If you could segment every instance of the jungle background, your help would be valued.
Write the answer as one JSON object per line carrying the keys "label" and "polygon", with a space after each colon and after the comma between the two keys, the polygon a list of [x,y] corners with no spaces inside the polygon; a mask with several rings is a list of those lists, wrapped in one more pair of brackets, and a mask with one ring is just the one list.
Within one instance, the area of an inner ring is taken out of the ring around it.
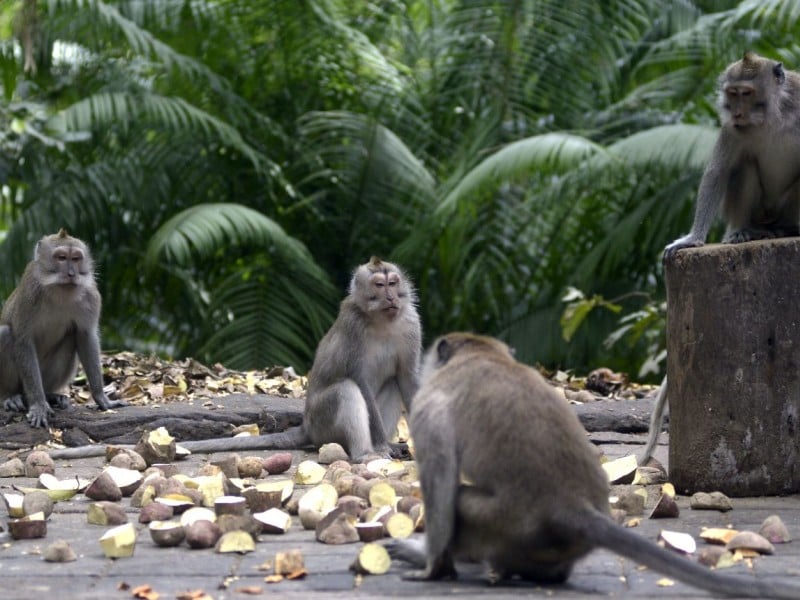
{"label": "jungle background", "polygon": [[664,296],[660,255],[665,244],[689,230],[697,186],[717,133],[715,81],[724,67],[750,49],[800,69],[800,1],[650,0],[317,0],[0,0],[0,299],[13,290],[38,238],[64,227],[93,248],[103,300],[103,347],[184,357],[246,369],[288,364],[305,373],[317,343],[334,318],[353,268],[374,254],[402,265],[417,285],[426,339],[455,328],[491,334],[511,342],[521,360],[581,370],[602,364],[656,381],[663,366]]}

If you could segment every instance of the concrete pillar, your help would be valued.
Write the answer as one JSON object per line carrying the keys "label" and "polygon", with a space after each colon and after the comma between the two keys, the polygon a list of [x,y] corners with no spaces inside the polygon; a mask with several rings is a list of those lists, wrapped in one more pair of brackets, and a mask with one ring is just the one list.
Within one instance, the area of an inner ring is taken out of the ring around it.
{"label": "concrete pillar", "polygon": [[680,252],[664,266],[667,295],[667,369],[669,384],[670,424],[669,477],[680,493],[718,490],[731,496],[775,495],[800,492],[800,237],[729,245],[712,245]]}

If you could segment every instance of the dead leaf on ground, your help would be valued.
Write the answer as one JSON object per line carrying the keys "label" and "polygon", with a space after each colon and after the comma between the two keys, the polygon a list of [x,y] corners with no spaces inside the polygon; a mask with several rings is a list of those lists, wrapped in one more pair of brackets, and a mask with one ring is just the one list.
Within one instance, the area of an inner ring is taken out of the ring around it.
{"label": "dead leaf on ground", "polygon": [[157,600],[160,598],[160,594],[153,590],[151,586],[146,584],[135,587],[131,591],[131,595],[135,598],[143,600]]}

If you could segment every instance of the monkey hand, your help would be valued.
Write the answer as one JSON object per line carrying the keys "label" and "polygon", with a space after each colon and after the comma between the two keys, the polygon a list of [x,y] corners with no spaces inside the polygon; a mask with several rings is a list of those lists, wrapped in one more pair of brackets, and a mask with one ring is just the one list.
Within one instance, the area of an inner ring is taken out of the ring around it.
{"label": "monkey hand", "polygon": [[46,401],[39,403],[33,403],[28,412],[26,417],[29,423],[33,427],[39,427],[48,428],[48,418],[54,414],[53,410]]}
{"label": "monkey hand", "polygon": [[423,570],[417,570],[406,572],[401,575],[402,579],[414,581],[426,581],[444,579],[457,579],[457,573],[451,560],[441,558],[436,560],[430,565]]}
{"label": "monkey hand", "polygon": [[671,260],[679,250],[686,248],[698,247],[703,246],[705,242],[691,233],[674,241],[666,246],[663,255],[663,260]]}
{"label": "monkey hand", "polygon": [[99,410],[106,410],[128,406],[128,403],[122,400],[111,400],[104,394],[93,397],[97,405]]}

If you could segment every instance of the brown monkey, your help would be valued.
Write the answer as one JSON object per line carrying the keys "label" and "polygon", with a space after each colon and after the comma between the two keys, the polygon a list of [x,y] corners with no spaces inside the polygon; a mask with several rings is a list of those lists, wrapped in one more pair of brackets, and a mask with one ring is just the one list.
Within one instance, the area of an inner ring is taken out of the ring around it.
{"label": "brown monkey", "polygon": [[278,433],[257,436],[182,442],[181,445],[194,452],[214,452],[253,449],[283,449],[336,442],[341,444],[354,461],[372,453],[387,455],[401,448],[390,448],[389,439],[399,420],[403,405],[407,407],[418,386],[418,372],[421,343],[421,327],[415,304],[416,296],[411,282],[398,266],[373,256],[370,261],[356,269],[351,279],[348,296],[342,301],[337,319],[318,345],[310,374],[303,425]]}
{"label": "brown monkey", "polygon": [[612,521],[609,515],[609,483],[575,414],[534,369],[515,361],[508,347],[496,339],[463,333],[453,333],[438,339],[423,360],[421,387],[411,403],[410,422],[425,505],[426,549],[422,550],[416,540],[395,542],[391,549],[394,556],[425,568],[408,576],[413,579],[436,579],[456,575],[454,559],[486,562],[498,578],[517,576],[541,582],[565,582],[575,562],[596,547],[604,547],[682,581],[716,593],[763,598],[800,598],[800,588],[716,574],[702,566],[666,550]]}
{"label": "brown monkey", "polygon": [[800,235],[800,73],[785,70],[781,63],[747,52],[741,60],[729,65],[720,77],[719,109],[721,128],[711,159],[703,175],[699,189],[694,220],[690,233],[666,246],[664,257],[669,258],[682,248],[701,246],[705,242],[708,232],[721,204],[727,227],[723,242],[736,243],[757,239]]}
{"label": "brown monkey", "polygon": [[91,256],[85,244],[61,229],[58,234],[43,237],[36,245],[33,260],[27,265],[19,284],[6,301],[0,314],[0,394],[6,410],[27,411],[27,419],[32,426],[47,427],[52,405],[62,409],[69,405],[63,392],[74,376],[78,357],[85,370],[93,399],[101,410],[123,406],[125,402],[109,400],[103,390],[98,329],[101,306],[101,298],[95,283]]}

